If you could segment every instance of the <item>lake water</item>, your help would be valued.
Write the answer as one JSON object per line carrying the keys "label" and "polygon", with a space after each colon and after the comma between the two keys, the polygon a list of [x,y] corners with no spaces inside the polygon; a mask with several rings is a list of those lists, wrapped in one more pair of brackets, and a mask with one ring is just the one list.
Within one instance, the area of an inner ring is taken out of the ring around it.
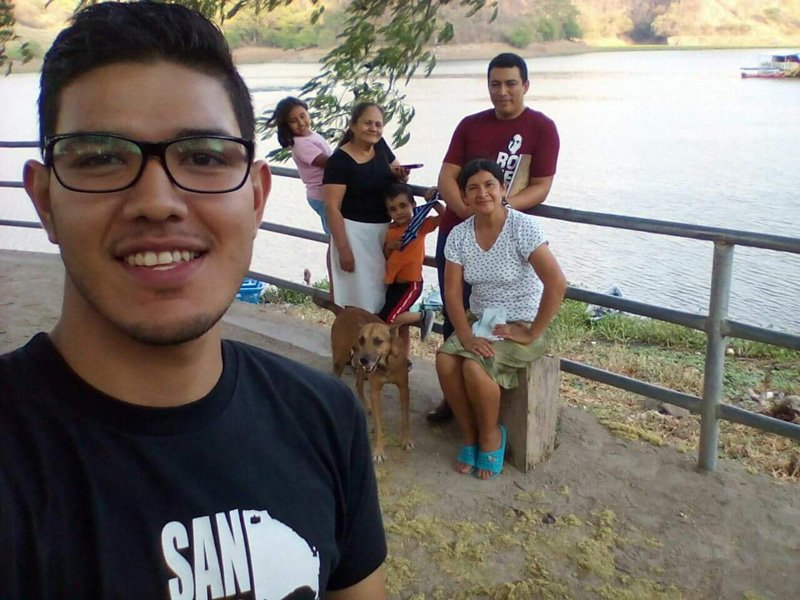
{"label": "lake water", "polygon": [[[556,120],[562,143],[557,176],[547,201],[549,205],[797,237],[795,223],[800,217],[800,112],[800,80],[741,80],[738,67],[754,65],[761,50],[722,50],[603,53],[529,59],[532,85],[526,102]],[[600,291],[618,284],[626,297],[693,312],[707,311],[713,244],[543,219],[553,249],[571,282]],[[402,163],[421,162],[426,166],[412,173],[412,184],[434,184],[453,129],[464,115],[490,107],[485,84],[485,61],[440,62],[432,78],[414,80],[406,92],[416,111],[410,143],[395,151]],[[738,247],[735,252],[730,314],[738,320],[792,332],[800,332],[800,256]],[[299,282],[306,266],[317,280],[325,276],[323,245],[260,232],[252,268]],[[38,74],[22,74],[0,79],[0,140],[35,139],[37,130],[35,110]],[[266,64],[241,67],[259,109],[270,108],[284,95],[298,93],[299,86],[316,72],[316,64]],[[271,221],[319,231],[318,219],[305,202],[301,182],[276,177],[265,218]],[[41,232],[0,227],[0,247],[54,252]],[[0,214],[3,218],[36,219],[22,191],[4,189],[0,191]],[[33,152],[2,150],[0,180],[18,180],[22,161]],[[258,144],[261,155],[278,145],[270,140]],[[435,272],[426,268],[426,282],[435,283]],[[427,252],[432,255],[436,239],[429,235]]]}

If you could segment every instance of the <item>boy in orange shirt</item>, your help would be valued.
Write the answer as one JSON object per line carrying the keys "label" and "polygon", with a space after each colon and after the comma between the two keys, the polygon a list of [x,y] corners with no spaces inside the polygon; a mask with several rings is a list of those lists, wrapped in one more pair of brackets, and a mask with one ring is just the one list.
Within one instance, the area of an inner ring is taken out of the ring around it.
{"label": "boy in orange shirt", "polygon": [[[433,326],[435,311],[423,310],[419,312],[408,312],[421,295],[423,286],[422,269],[425,253],[424,239],[426,235],[438,227],[441,218],[442,206],[437,202],[432,206],[438,215],[425,218],[416,236],[403,247],[403,237],[413,217],[415,202],[410,188],[404,184],[396,183],[388,187],[385,196],[387,210],[392,221],[387,231],[384,244],[384,254],[387,260],[385,280],[387,287],[385,303],[378,316],[386,322],[400,327],[400,334],[406,346],[407,351],[410,350],[410,338],[407,325],[419,323],[421,328],[420,340],[426,339]],[[426,196],[436,190],[432,188]]]}

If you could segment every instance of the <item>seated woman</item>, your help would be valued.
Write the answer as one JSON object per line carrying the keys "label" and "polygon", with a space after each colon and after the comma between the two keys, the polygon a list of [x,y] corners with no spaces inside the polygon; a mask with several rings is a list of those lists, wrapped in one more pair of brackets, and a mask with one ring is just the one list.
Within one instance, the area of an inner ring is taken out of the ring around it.
{"label": "seated woman", "polygon": [[384,277],[386,265],[383,249],[384,240],[389,224],[389,218],[384,198],[385,189],[395,181],[407,182],[408,172],[399,163],[383,138],[384,111],[377,103],[361,102],[354,106],[348,127],[338,147],[326,163],[323,178],[323,194],[331,237],[330,244],[332,287],[335,302],[342,306],[357,306],[376,314],[383,305],[386,288]]}
{"label": "seated woman", "polygon": [[[492,160],[478,159],[466,164],[459,175],[458,182],[462,197],[474,214],[453,229],[446,243],[445,296],[450,318],[455,330],[438,351],[436,357],[437,373],[445,398],[452,408],[462,433],[463,443],[458,456],[456,470],[463,474],[473,473],[480,479],[494,478],[502,471],[506,441],[505,429],[498,425],[501,388],[514,388],[517,384],[517,371],[545,352],[544,332],[558,310],[566,289],[566,280],[535,217],[515,210],[505,204],[502,169]],[[472,285],[468,312],[461,306],[462,280]]]}

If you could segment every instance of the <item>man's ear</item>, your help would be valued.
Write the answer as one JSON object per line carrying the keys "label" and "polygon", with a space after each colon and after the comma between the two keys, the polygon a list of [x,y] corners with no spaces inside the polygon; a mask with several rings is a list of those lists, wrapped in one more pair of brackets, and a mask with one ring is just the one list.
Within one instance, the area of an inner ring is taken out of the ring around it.
{"label": "man's ear", "polygon": [[259,160],[254,163],[251,168],[251,176],[253,187],[254,229],[253,235],[256,236],[260,225],[263,219],[263,215],[271,187],[271,173],[268,165],[264,160]]}
{"label": "man's ear", "polygon": [[51,243],[58,244],[57,232],[54,222],[50,197],[50,169],[40,162],[33,160],[29,160],[24,164],[23,174],[24,187],[31,200]]}
{"label": "man's ear", "polygon": [[530,80],[528,80],[523,84],[524,90],[524,94],[528,92],[530,87]]}

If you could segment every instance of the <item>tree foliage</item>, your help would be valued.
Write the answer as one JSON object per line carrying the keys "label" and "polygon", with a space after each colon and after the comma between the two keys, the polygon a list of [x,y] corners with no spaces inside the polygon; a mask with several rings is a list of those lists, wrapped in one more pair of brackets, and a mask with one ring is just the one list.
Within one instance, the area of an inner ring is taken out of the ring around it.
{"label": "tree foliage", "polygon": [[[401,146],[410,138],[407,128],[414,116],[414,109],[406,104],[402,87],[421,68],[427,77],[435,68],[436,59],[428,43],[446,43],[453,38],[453,25],[441,16],[440,9],[452,0],[353,0],[345,9],[344,27],[334,48],[323,57],[321,71],[301,88],[301,97],[308,102],[315,129],[328,139],[332,139],[345,127],[352,104],[364,100],[376,101],[385,109],[386,120],[394,123],[395,133],[392,141],[395,148]],[[495,15],[497,10],[497,0],[461,0],[457,3],[467,11],[468,16],[489,5]],[[260,131],[268,135],[274,126],[268,113],[258,120]],[[278,150],[270,153],[270,158],[283,159],[287,154]],[[313,22],[324,17],[324,6],[312,18]]]}
{"label": "tree foliage", "polygon": [[[495,17],[499,0],[352,0],[346,4],[338,0],[327,2],[343,4],[344,26],[333,49],[324,56],[320,73],[302,87],[300,96],[307,101],[317,130],[330,140],[344,127],[353,103],[368,99],[379,103],[385,109],[387,122],[392,121],[394,125],[393,145],[398,148],[409,140],[407,128],[414,115],[414,109],[406,104],[402,87],[420,69],[428,76],[437,64],[429,43],[446,43],[453,38],[453,24],[443,17],[441,9],[447,6],[458,6],[469,17],[488,6]],[[257,14],[292,5],[295,0],[167,0],[193,8],[221,26],[245,9]],[[14,21],[12,0],[0,0],[0,37],[0,61],[1,66],[5,61],[5,41],[15,39],[13,28]],[[304,0],[313,6],[308,18],[312,27],[325,17],[326,5],[322,0]],[[269,118],[271,114],[265,114],[258,120],[260,134],[269,135],[274,127]],[[75,11],[96,3],[99,0],[78,0]],[[285,159],[287,154],[277,151],[271,154],[272,158]]]}
{"label": "tree foliage", "polygon": [[16,52],[19,58],[23,63],[29,61],[32,57],[30,45],[26,42],[19,43],[19,38],[14,31],[15,20],[14,15],[14,3],[10,0],[0,0],[0,68],[6,68],[6,75],[10,73],[13,63],[9,57],[8,45],[17,43]]}

